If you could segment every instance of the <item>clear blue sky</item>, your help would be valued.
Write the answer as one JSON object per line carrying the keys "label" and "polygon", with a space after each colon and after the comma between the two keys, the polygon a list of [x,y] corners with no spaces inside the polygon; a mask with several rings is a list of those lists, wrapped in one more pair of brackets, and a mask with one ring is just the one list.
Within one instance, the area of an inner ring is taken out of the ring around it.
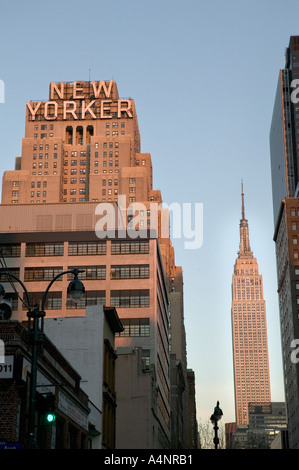
{"label": "clear blue sky", "polygon": [[239,222],[241,214],[240,183],[244,181],[246,215],[249,221],[251,245],[263,276],[267,310],[272,401],[284,401],[277,292],[269,147],[269,131],[279,69],[284,66],[284,55],[290,36],[299,34],[299,5],[297,0],[183,0],[125,0],[80,2],[76,0],[43,2],[30,0],[5,2],[1,5],[0,26],[0,79],[5,81],[5,103],[0,105],[0,173],[14,167],[14,157],[21,155],[21,141],[24,135],[26,101],[47,99],[50,81],[88,80],[90,71],[92,80],[116,80],[121,97],[131,97],[135,100],[141,135],[142,151],[151,153],[154,171],[154,189],[161,189],[165,203],[204,203],[204,239],[202,247],[197,251],[184,249],[184,240],[174,240],[176,264],[184,267],[185,315],[188,352],[188,366],[196,372],[198,420],[208,420],[218,399],[224,413],[223,422],[234,421],[233,373],[231,337],[231,279],[239,245]]}

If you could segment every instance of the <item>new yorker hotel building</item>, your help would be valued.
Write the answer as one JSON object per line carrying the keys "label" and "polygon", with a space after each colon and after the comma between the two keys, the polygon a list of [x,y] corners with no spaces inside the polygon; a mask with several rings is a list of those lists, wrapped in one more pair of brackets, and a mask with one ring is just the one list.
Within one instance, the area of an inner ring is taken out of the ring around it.
{"label": "new yorker hotel building", "polygon": [[[49,101],[27,102],[25,134],[22,144],[22,156],[16,158],[15,170],[3,174],[0,238],[0,258],[4,266],[24,282],[35,302],[39,302],[48,284],[57,273],[73,267],[83,268],[85,272],[80,275],[85,286],[85,297],[76,305],[67,298],[67,287],[69,280],[65,276],[53,284],[47,299],[46,316],[52,318],[85,315],[85,306],[100,304],[115,307],[125,329],[116,339],[117,348],[141,348],[143,364],[154,369],[156,395],[149,407],[151,416],[145,421],[152,424],[142,446],[152,447],[168,447],[170,442],[170,326],[169,308],[173,309],[176,325],[181,318],[181,331],[171,331],[171,342],[180,345],[175,352],[186,373],[186,358],[182,300],[183,288],[181,267],[175,267],[174,252],[169,238],[153,238],[149,236],[150,222],[150,203],[162,203],[160,191],[152,189],[152,168],[150,154],[140,153],[140,135],[133,99],[120,99],[115,81],[50,83]],[[95,232],[97,220],[96,209],[99,203],[112,203],[117,210],[119,195],[126,198],[126,206],[141,201],[147,209],[139,214],[138,230],[145,230],[146,237],[132,239],[126,231],[122,238],[107,237],[100,240]],[[0,280],[13,298],[14,319],[25,320],[27,313],[13,288],[2,275]],[[23,297],[21,286],[14,284],[19,296]],[[136,410],[138,422],[143,410]],[[174,299],[170,308],[168,299]],[[134,449],[134,437],[132,433],[132,444]]]}
{"label": "new yorker hotel building", "polygon": [[[120,181],[120,168],[140,166],[146,166],[146,155],[142,158],[137,155],[140,150],[140,138],[134,103],[132,99],[119,99],[116,82],[94,82],[50,83],[49,101],[28,102],[26,108],[26,116],[25,137],[22,144],[22,157],[17,157],[15,167],[18,172],[17,181],[14,172],[5,172],[3,181],[2,204],[101,201],[114,201],[119,193],[128,195],[128,202],[136,200],[136,187],[134,183],[134,176],[128,177],[124,170],[124,181]],[[142,195],[138,194],[139,200],[147,199],[149,195]],[[130,187],[124,188],[122,183],[131,183]]]}

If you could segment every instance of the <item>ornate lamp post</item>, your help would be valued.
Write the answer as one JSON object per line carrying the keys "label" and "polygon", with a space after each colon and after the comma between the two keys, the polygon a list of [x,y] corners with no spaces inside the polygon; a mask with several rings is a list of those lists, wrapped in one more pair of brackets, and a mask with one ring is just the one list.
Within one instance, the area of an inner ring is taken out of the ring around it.
{"label": "ornate lamp post", "polygon": [[218,448],[219,441],[218,434],[219,427],[218,426],[218,421],[222,418],[223,414],[223,413],[219,406],[219,401],[217,401],[217,404],[215,408],[214,407],[214,412],[211,416],[210,419],[212,423],[214,426],[215,436],[213,441],[216,449]]}
{"label": "ornate lamp post", "polygon": [[[27,315],[28,319],[28,343],[32,345],[30,392],[29,425],[29,447],[34,449],[35,445],[34,437],[35,431],[36,394],[37,376],[37,369],[38,347],[42,345],[44,341],[44,322],[46,297],[53,283],[60,277],[66,274],[70,273],[74,275],[74,279],[69,284],[67,291],[73,301],[77,302],[85,291],[84,285],[78,278],[78,274],[84,270],[75,269],[64,271],[55,276],[48,286],[42,297],[41,308],[37,304],[32,307],[29,294],[23,282],[14,275],[3,269],[0,269],[0,272],[17,281],[22,287],[25,293],[28,311]],[[5,319],[9,319],[11,314],[9,314],[7,305],[4,305],[5,312]],[[0,294],[3,298],[5,291],[2,285],[0,283]]]}

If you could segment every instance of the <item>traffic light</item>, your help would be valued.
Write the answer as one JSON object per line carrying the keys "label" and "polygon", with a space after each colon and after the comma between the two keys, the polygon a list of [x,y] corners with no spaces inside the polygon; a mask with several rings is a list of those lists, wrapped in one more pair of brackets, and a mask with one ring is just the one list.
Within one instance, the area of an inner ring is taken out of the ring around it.
{"label": "traffic light", "polygon": [[50,411],[50,413],[49,411],[46,415],[46,422],[50,424],[54,422],[56,418],[55,413]]}
{"label": "traffic light", "polygon": [[44,400],[44,424],[52,424],[54,423],[56,419],[55,406],[55,395],[53,394],[49,394]]}

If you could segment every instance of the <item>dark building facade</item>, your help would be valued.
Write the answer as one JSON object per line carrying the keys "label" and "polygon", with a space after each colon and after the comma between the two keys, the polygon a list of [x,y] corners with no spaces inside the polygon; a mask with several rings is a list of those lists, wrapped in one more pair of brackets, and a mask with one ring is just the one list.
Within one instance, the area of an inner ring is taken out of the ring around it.
{"label": "dark building facade", "polygon": [[[49,339],[45,337],[43,349],[38,358],[34,446],[40,449],[84,449],[88,447],[88,417],[89,413],[88,402],[88,397],[80,387],[81,376],[74,370]],[[5,441],[9,447],[13,442],[16,448],[29,448],[29,388],[31,377],[31,355],[27,340],[27,330],[19,321],[0,321],[0,338],[5,344],[5,361],[2,365],[0,373],[0,441]],[[44,416],[51,407],[56,416],[54,423],[48,425]]]}
{"label": "dark building facade", "polygon": [[282,346],[283,366],[290,448],[299,448],[299,371],[298,364],[292,360],[292,344],[299,337],[298,324],[298,308],[297,273],[299,264],[297,242],[298,244],[298,229],[299,225],[296,219],[298,215],[298,185],[299,177],[298,172],[299,142],[299,101],[297,93],[299,73],[299,36],[291,36],[285,55],[285,67],[279,71],[279,75],[270,132],[270,145],[273,201],[274,227],[274,238],[276,250],[279,304]]}
{"label": "dark building facade", "polygon": [[270,142],[272,185],[273,208],[274,216],[274,225],[276,223],[280,208],[281,202],[284,198],[295,196],[299,179],[298,172],[298,164],[299,150],[298,146],[299,134],[299,104],[296,103],[297,99],[295,86],[296,82],[299,78],[299,36],[290,37],[290,42],[285,55],[285,67],[279,71],[278,82],[273,111],[270,133]]}

